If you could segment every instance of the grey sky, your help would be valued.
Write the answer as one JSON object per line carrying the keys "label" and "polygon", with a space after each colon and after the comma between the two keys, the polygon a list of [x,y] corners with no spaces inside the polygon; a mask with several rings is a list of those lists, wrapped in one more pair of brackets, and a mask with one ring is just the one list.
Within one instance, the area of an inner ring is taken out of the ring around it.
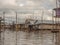
{"label": "grey sky", "polygon": [[[9,19],[13,18],[16,19],[14,18],[15,16],[15,12],[14,11],[20,12],[18,13],[18,17],[21,19],[25,19],[29,17],[29,18],[40,19],[42,14],[42,9],[44,12],[44,19],[48,20],[46,19],[51,20],[52,18],[52,9],[56,7],[56,0],[0,0],[0,13],[1,11],[0,15],[2,15],[2,12],[5,11],[6,13],[6,15],[9,15],[5,17],[7,18],[8,17],[12,17]],[[26,14],[21,14],[24,13]],[[34,12],[34,16],[33,14]],[[13,14],[14,16],[12,16]],[[38,11],[38,9],[39,9],[39,10]]]}

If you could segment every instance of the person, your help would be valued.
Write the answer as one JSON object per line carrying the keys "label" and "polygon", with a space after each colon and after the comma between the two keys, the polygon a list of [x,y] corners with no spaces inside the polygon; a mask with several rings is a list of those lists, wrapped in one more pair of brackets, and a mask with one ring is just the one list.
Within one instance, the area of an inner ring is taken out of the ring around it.
{"label": "person", "polygon": [[29,26],[29,30],[32,30],[32,27],[34,26],[30,25]]}

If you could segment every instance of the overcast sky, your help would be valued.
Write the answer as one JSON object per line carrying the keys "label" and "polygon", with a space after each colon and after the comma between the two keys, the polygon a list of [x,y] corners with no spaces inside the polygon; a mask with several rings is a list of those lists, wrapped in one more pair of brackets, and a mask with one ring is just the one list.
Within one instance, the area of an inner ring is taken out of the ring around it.
{"label": "overcast sky", "polygon": [[[44,15],[43,17],[45,17],[42,19],[47,20],[51,20],[52,18],[52,9],[56,7],[56,0],[0,0],[0,15],[4,15],[1,13],[4,11],[7,13],[5,14],[6,16],[5,15],[7,21],[9,17],[9,20],[13,20],[11,21],[15,20],[15,12],[16,10],[18,13],[18,20],[20,20],[20,22],[24,22],[22,21],[28,18],[30,18],[40,20],[42,15]],[[42,13],[43,10],[43,14]],[[13,17],[14,19],[12,19]]]}

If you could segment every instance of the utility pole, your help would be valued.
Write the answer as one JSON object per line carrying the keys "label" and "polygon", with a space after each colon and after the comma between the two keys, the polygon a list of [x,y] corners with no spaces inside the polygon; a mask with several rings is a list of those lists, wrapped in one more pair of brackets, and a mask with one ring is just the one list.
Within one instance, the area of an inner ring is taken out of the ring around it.
{"label": "utility pole", "polygon": [[16,14],[16,45],[17,45],[17,30],[18,32],[17,25],[17,12],[15,12]]}
{"label": "utility pole", "polygon": [[3,45],[4,45],[5,35],[5,12],[3,12],[3,23],[4,21],[3,28]]}
{"label": "utility pole", "polygon": [[1,45],[1,24],[2,18],[0,16],[0,45]]}
{"label": "utility pole", "polygon": [[42,10],[41,19],[41,23],[42,27],[41,25],[41,31],[43,28],[43,22],[44,18],[43,20],[44,12],[44,10]]}
{"label": "utility pole", "polygon": [[16,31],[18,31],[17,28],[18,28],[17,25],[17,11],[16,14]]}
{"label": "utility pole", "polygon": [[55,43],[54,45],[60,45],[58,44],[59,42],[58,43],[59,39],[58,36],[59,38],[58,34],[59,35],[58,25],[59,25],[60,13],[60,7],[57,6],[59,6],[58,2],[60,1],[58,0],[56,0],[56,8],[54,8],[54,9],[56,13],[55,20],[55,24],[54,22],[55,26],[54,30],[55,29],[54,31],[52,28],[52,32],[55,36],[54,35]]}

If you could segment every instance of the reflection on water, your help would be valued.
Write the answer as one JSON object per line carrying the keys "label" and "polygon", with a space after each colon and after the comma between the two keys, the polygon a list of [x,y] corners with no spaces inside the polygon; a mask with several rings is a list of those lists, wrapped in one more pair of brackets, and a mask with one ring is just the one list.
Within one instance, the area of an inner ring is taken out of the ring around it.
{"label": "reflection on water", "polygon": [[[16,40],[17,42],[17,45],[53,45],[54,42],[52,41],[53,37],[53,34],[49,31],[36,31],[30,32],[18,31],[17,34],[17,41],[16,39],[16,31],[4,30],[6,31],[1,33],[1,37],[2,45],[3,45],[3,41],[4,42],[4,45],[16,45]],[[3,39],[4,39],[5,40],[3,40]]]}

